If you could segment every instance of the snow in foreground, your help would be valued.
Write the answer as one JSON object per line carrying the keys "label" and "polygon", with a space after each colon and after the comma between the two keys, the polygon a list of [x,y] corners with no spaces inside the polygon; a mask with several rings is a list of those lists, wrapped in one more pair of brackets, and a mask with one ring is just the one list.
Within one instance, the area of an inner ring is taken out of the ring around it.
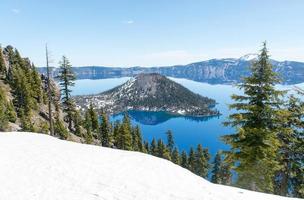
{"label": "snow in foreground", "polygon": [[147,199],[164,200],[236,200],[272,200],[289,199],[282,197],[243,190],[241,189],[213,184],[170,162],[165,160],[141,153],[116,150],[89,145],[80,144],[61,140],[46,135],[31,133],[0,133],[0,199],[10,200],[15,199],[26,200],[53,200],[57,199],[64,200],[94,200],[98,199],[107,200],[149,200]]}

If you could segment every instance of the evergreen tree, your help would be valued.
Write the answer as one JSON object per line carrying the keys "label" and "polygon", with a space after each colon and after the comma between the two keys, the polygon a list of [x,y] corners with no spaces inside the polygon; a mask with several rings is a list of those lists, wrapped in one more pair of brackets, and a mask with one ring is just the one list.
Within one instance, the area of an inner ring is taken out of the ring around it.
{"label": "evergreen tree", "polygon": [[284,196],[296,196],[301,197],[300,192],[300,188],[297,186],[304,186],[304,161],[303,157],[304,147],[303,149],[304,124],[303,120],[304,116],[304,106],[300,99],[295,97],[291,95],[287,106],[287,110],[281,112],[282,116],[280,119],[280,124],[289,131],[279,132],[278,136],[281,141],[281,145],[279,151],[279,159],[282,166],[280,170],[277,171],[275,179],[275,186],[276,184],[275,193]]}
{"label": "evergreen tree", "polygon": [[80,137],[84,136],[83,135],[82,129],[81,125],[83,124],[81,116],[78,110],[77,109],[74,113],[74,117],[73,119],[75,126],[75,133],[74,131],[75,135],[76,135]]}
{"label": "evergreen tree", "polygon": [[244,78],[244,82],[239,85],[239,88],[244,90],[244,95],[233,95],[232,98],[237,103],[230,105],[230,109],[235,109],[239,112],[229,116],[229,121],[224,124],[236,128],[237,133],[230,135],[223,136],[224,141],[232,147],[230,155],[237,164],[235,168],[238,174],[238,179],[237,183],[239,186],[253,190],[267,192],[273,192],[273,179],[275,173],[280,167],[277,157],[277,153],[280,143],[277,134],[279,132],[278,127],[275,122],[278,115],[279,108],[282,103],[280,98],[284,93],[275,89],[274,85],[280,82],[278,76],[273,70],[269,60],[268,52],[266,46],[265,42],[258,59],[251,67],[251,76]]}
{"label": "evergreen tree", "polygon": [[7,102],[6,111],[6,115],[9,121],[13,123],[15,123],[17,119],[17,114],[16,114],[14,106],[11,101],[8,103]]}
{"label": "evergreen tree", "polygon": [[4,94],[4,90],[3,90],[0,85],[0,131],[5,131],[8,125],[9,120],[7,116],[6,115],[6,106],[7,102],[6,98]]}
{"label": "evergreen tree", "polygon": [[172,162],[178,165],[180,165],[180,159],[178,149],[175,147],[172,152],[171,158]]}
{"label": "evergreen tree", "polygon": [[158,153],[157,144],[155,138],[153,138],[151,142],[150,149],[150,154],[156,156],[158,155]]}
{"label": "evergreen tree", "polygon": [[88,142],[88,144],[92,143],[93,138],[92,133],[92,124],[90,112],[87,110],[85,114],[84,127],[86,129],[86,133],[84,137],[87,144]]}
{"label": "evergreen tree", "polygon": [[168,160],[172,159],[170,157],[170,154],[164,143],[160,138],[157,143],[157,156],[161,158],[163,158]]}
{"label": "evergreen tree", "polygon": [[211,181],[214,183],[228,185],[232,184],[231,183],[231,179],[232,175],[230,171],[229,165],[227,163],[226,164],[222,158],[224,156],[219,150],[216,155],[214,159],[212,173]]}
{"label": "evergreen tree", "polygon": [[93,131],[97,132],[99,128],[98,116],[95,110],[94,109],[92,104],[90,104],[89,109],[88,108],[91,117],[92,127],[92,131]]}
{"label": "evergreen tree", "polygon": [[36,70],[34,66],[32,66],[32,69],[30,73],[31,79],[30,77],[30,82],[32,94],[32,96],[35,100],[37,104],[43,102],[42,83],[39,73]]}
{"label": "evergreen tree", "polygon": [[65,140],[68,139],[69,135],[69,133],[65,126],[64,125],[63,121],[59,120],[61,119],[56,118],[55,121],[54,126],[54,130],[55,134],[59,136],[60,138]]}
{"label": "evergreen tree", "polygon": [[132,143],[131,126],[129,116],[126,114],[125,113],[123,120],[122,124],[121,124],[119,133],[118,137],[117,146],[119,149],[130,150],[132,150]]}
{"label": "evergreen tree", "polygon": [[180,157],[180,164],[183,168],[187,168],[188,170],[188,157],[186,151],[183,150]]}
{"label": "evergreen tree", "polygon": [[170,152],[171,154],[172,152],[175,144],[174,141],[173,134],[171,130],[168,130],[166,134],[167,136],[167,147]]}
{"label": "evergreen tree", "polygon": [[143,152],[144,147],[143,145],[141,132],[139,127],[138,125],[136,126],[132,129],[132,146],[134,151],[138,151]]}
{"label": "evergreen tree", "polygon": [[205,178],[207,177],[209,168],[209,164],[208,162],[210,158],[209,152],[203,149],[201,144],[200,143],[197,147],[195,154],[195,163],[194,172],[198,175]]}
{"label": "evergreen tree", "polygon": [[191,147],[189,152],[188,161],[188,169],[193,172],[195,172],[196,162],[196,157],[195,152],[193,148],[194,147]]}
{"label": "evergreen tree", "polygon": [[1,45],[0,48],[0,79],[5,79],[6,77],[6,72],[7,74],[6,69],[6,68],[4,60],[3,51]]}
{"label": "evergreen tree", "polygon": [[218,151],[214,159],[212,173],[211,182],[218,184],[219,184],[223,183],[221,181],[222,176],[221,178],[221,172],[222,164],[223,164],[222,162],[221,153],[219,152]]}
{"label": "evergreen tree", "polygon": [[150,153],[150,149],[149,142],[148,141],[144,141],[144,148],[143,152],[146,153]]}
{"label": "evergreen tree", "polygon": [[115,147],[118,148],[119,148],[119,144],[118,144],[120,137],[120,125],[119,121],[115,121],[113,127],[113,138],[114,142],[113,142]]}
{"label": "evergreen tree", "polygon": [[100,135],[102,146],[109,147],[111,146],[111,136],[110,138],[111,132],[110,125],[109,123],[108,118],[104,112],[101,117],[100,134]]}
{"label": "evergreen tree", "polygon": [[73,101],[71,97],[71,91],[72,93],[71,87],[74,86],[75,76],[73,72],[72,67],[68,59],[64,56],[63,55],[61,63],[60,64],[60,69],[59,74],[57,78],[59,79],[59,85],[61,86],[62,100],[63,110],[67,113],[66,117],[68,124],[69,129],[72,130],[73,111],[75,110],[74,108],[75,106]]}

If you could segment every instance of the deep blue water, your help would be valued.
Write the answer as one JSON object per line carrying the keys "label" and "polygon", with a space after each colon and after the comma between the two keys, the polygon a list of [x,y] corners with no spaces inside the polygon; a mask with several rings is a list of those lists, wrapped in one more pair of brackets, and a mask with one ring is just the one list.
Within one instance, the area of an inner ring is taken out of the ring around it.
{"label": "deep blue water", "polygon": [[[196,147],[196,145],[200,143],[205,147],[207,147],[213,156],[218,150],[221,150],[230,148],[220,140],[220,136],[231,133],[233,133],[233,129],[223,126],[222,123],[226,120],[228,115],[232,112],[228,108],[228,104],[232,103],[230,96],[233,94],[238,94],[242,93],[239,89],[231,85],[211,85],[206,83],[202,83],[184,79],[170,78],[173,80],[181,84],[196,93],[215,99],[217,102],[216,108],[221,112],[222,116],[214,117],[196,118],[176,116],[168,114],[164,112],[150,112],[130,111],[129,114],[131,117],[133,124],[138,124],[141,128],[145,140],[151,141],[153,137],[157,139],[159,138],[166,139],[166,130],[172,130],[173,132],[176,144],[179,150],[188,150],[191,146]],[[112,88],[123,83],[129,79],[127,78],[115,78],[113,79],[85,80],[77,80],[73,91],[73,95],[90,94],[98,93]],[[121,119],[123,115],[119,115],[115,116],[111,116],[111,120],[113,121]],[[277,86],[281,89],[289,89],[294,86]]]}

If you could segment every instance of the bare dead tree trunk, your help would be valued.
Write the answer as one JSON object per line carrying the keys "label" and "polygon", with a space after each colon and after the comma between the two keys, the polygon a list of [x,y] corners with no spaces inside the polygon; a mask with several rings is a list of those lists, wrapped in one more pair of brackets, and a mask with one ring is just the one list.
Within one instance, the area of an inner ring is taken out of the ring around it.
{"label": "bare dead tree trunk", "polygon": [[51,91],[50,76],[49,61],[49,57],[47,45],[46,43],[46,58],[47,74],[47,78],[48,92],[47,90],[48,94],[48,109],[49,121],[50,131],[50,135],[54,135],[54,130],[52,116],[52,107],[51,109],[52,99]]}

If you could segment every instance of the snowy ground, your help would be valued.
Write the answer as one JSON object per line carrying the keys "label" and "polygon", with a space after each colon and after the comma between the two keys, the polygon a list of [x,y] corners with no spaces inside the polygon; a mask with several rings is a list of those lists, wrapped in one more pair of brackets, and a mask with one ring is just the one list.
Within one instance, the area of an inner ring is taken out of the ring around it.
{"label": "snowy ground", "polygon": [[0,200],[94,200],[98,199],[103,200],[194,200],[282,200],[287,198],[248,191],[236,188],[213,184],[170,162],[165,160],[141,153],[116,150],[89,145],[85,145],[61,140],[46,135],[31,133],[0,133]]}

